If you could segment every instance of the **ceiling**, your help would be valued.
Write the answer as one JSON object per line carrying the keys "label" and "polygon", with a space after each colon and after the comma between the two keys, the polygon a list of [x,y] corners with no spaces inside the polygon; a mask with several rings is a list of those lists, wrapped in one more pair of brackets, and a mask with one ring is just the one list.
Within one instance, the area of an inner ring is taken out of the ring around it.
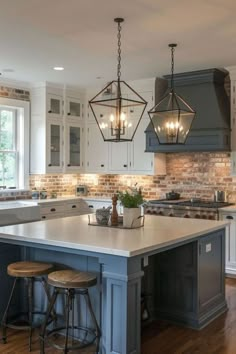
{"label": "ceiling", "polygon": [[[175,42],[179,45],[175,52],[175,73],[179,72],[218,67],[225,67],[236,64],[236,0],[200,0],[196,1],[182,0],[167,0],[163,1],[151,0],[17,0],[1,0],[0,23],[0,70],[2,78],[29,82],[46,81],[84,87],[92,86],[116,79],[117,53],[117,25],[113,21],[115,17],[122,17],[126,20],[122,25],[122,58],[121,77],[125,80],[131,80],[159,76],[170,73],[170,52],[167,44]],[[66,69],[61,72],[56,72],[51,68],[55,66],[62,66]]]}

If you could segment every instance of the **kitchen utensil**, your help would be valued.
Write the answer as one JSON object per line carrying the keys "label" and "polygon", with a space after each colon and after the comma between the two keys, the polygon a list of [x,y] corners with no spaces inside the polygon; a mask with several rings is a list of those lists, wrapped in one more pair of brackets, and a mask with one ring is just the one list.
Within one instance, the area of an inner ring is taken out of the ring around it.
{"label": "kitchen utensil", "polygon": [[227,200],[227,192],[220,190],[216,190],[214,193],[214,200],[217,202],[226,202]]}
{"label": "kitchen utensil", "polygon": [[166,194],[166,199],[169,200],[175,200],[180,198],[180,194],[176,192],[172,191],[167,193]]}

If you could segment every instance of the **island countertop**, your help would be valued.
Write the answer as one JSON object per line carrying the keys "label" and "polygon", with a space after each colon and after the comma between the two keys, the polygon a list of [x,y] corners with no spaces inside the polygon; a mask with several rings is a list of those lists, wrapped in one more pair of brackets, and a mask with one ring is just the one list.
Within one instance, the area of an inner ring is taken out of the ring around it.
{"label": "island countertop", "polygon": [[173,217],[171,218],[160,216],[145,216],[145,226],[135,229],[125,229],[119,228],[88,225],[88,215],[84,215],[58,219],[54,219],[23,224],[0,227],[0,240],[15,240],[24,242],[76,249],[86,251],[126,257],[130,257],[142,254],[183,242],[197,237],[226,227],[230,223],[227,221],[213,221],[194,219],[177,218]]}

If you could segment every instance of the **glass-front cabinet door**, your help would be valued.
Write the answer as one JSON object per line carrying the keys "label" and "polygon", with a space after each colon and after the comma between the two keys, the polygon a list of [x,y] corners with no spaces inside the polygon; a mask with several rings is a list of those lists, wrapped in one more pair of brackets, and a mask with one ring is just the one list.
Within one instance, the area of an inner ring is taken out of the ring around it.
{"label": "glass-front cabinet door", "polygon": [[71,97],[67,97],[66,100],[66,112],[65,116],[68,118],[73,119],[77,121],[81,120],[83,116],[83,111],[82,113],[83,106],[81,103],[80,99]]}
{"label": "glass-front cabinet door", "polygon": [[54,122],[49,120],[47,128],[47,171],[56,172],[61,172],[62,170],[63,165],[62,160],[62,152],[63,140],[62,136],[63,128],[62,123]]}
{"label": "glass-front cabinet door", "polygon": [[47,113],[49,117],[54,118],[63,118],[63,96],[61,95],[47,93]]}
{"label": "glass-front cabinet door", "polygon": [[65,147],[65,154],[66,158],[65,165],[65,169],[68,171],[79,171],[82,169],[83,165],[82,146],[81,141],[83,132],[83,128],[81,124],[68,124],[67,122],[66,126]]}

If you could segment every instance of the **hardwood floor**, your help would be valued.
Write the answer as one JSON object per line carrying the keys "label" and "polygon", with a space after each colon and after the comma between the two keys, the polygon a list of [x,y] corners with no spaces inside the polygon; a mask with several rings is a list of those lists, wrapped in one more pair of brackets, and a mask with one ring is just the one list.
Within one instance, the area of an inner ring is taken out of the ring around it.
{"label": "hardwood floor", "polygon": [[200,331],[193,330],[175,326],[162,322],[156,323],[151,325],[143,331],[142,340],[142,354],[236,354],[236,279],[226,278],[226,294],[229,311],[218,318],[206,327]]}
{"label": "hardwood floor", "polygon": [[[229,310],[227,313],[221,316],[201,331],[197,331],[175,326],[162,322],[153,323],[148,327],[143,330],[142,339],[142,354],[236,354],[236,279],[228,279],[226,281],[226,293]],[[0,343],[0,354],[28,354],[28,340],[27,333],[23,331],[15,331],[9,330],[9,339],[7,344]],[[32,351],[31,354],[39,354],[39,346],[37,333],[35,333]],[[55,349],[47,348],[46,354],[62,353]],[[87,353],[92,351],[82,351],[83,354]]]}

